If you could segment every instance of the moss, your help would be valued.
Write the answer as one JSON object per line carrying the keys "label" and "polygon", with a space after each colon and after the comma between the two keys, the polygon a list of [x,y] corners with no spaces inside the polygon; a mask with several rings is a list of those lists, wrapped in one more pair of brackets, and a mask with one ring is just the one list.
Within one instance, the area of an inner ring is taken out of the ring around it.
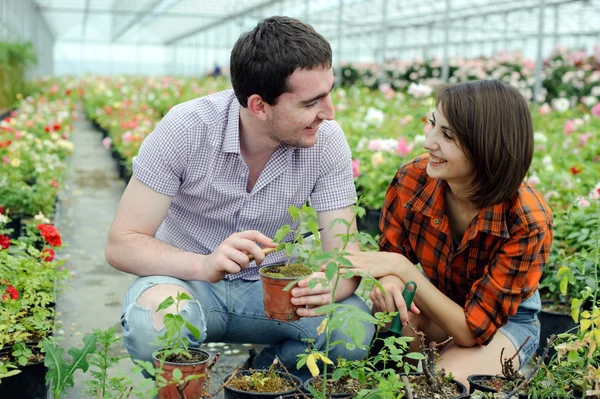
{"label": "moss", "polygon": [[278,278],[295,278],[307,276],[313,273],[311,269],[301,264],[292,264],[288,265],[275,265],[266,267],[260,272],[267,276]]}

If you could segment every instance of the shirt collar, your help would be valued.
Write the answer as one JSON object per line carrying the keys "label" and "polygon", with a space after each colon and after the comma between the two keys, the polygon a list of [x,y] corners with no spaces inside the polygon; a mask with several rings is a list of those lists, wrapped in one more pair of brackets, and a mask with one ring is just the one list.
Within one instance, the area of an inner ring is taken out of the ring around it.
{"label": "shirt collar", "polygon": [[225,131],[222,146],[222,151],[226,153],[235,153],[240,154],[240,134],[239,130],[240,122],[240,105],[236,97],[234,95],[228,112],[227,123],[225,127]]}
{"label": "shirt collar", "polygon": [[[404,204],[404,208],[412,211],[421,213],[426,216],[432,218],[443,218],[445,214],[445,203],[444,192],[447,187],[447,183],[443,180],[439,179],[432,179],[428,178],[426,184],[418,191]],[[471,239],[480,231],[503,238],[510,238],[504,209],[506,202],[498,204],[491,205],[481,209],[476,218],[471,235]]]}

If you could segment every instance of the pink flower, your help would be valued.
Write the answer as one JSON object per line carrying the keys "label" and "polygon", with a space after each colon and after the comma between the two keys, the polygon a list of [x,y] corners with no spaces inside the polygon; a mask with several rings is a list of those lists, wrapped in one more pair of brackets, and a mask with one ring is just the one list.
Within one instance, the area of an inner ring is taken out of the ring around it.
{"label": "pink flower", "polygon": [[51,178],[50,183],[51,185],[56,188],[59,188],[59,183],[52,179]]}
{"label": "pink flower", "polygon": [[23,137],[23,133],[20,131],[16,131],[15,133],[15,137],[17,140],[22,138]]}
{"label": "pink flower", "polygon": [[579,135],[579,147],[583,147],[586,146],[586,145],[589,140],[589,139],[593,137],[593,134],[589,132],[586,132]]}
{"label": "pink flower", "polygon": [[353,176],[354,178],[358,178],[360,175],[360,169],[359,171],[360,165],[360,161],[358,158],[354,158],[352,162],[352,168]]}
{"label": "pink flower", "polygon": [[53,93],[57,93],[58,91],[58,85],[54,84],[53,86],[52,84],[51,91]]}
{"label": "pink flower", "polygon": [[2,158],[3,164],[7,165],[5,164],[8,164],[10,162],[9,158],[6,156],[5,156]]}
{"label": "pink flower", "polygon": [[531,175],[527,180],[528,183],[534,186],[536,186],[541,183],[541,179],[536,175]]}
{"label": "pink flower", "polygon": [[406,139],[403,137],[398,140],[397,153],[399,156],[404,157],[410,154],[414,146],[414,144],[412,144],[408,145]]}
{"label": "pink flower", "polygon": [[588,201],[584,198],[583,197],[579,197],[576,202],[579,207],[588,207],[591,205],[589,201]]}
{"label": "pink flower", "polygon": [[129,130],[122,135],[122,141],[125,142],[130,142],[134,141],[134,138],[131,132]]}
{"label": "pink flower", "polygon": [[540,115],[546,115],[553,111],[550,105],[546,103],[544,103],[540,108],[539,113],[540,111]]}
{"label": "pink flower", "polygon": [[576,126],[573,120],[567,120],[565,124],[563,129],[563,133],[566,135],[571,135],[574,130],[576,130]]}
{"label": "pink flower", "polygon": [[369,150],[373,152],[381,150],[381,144],[379,140],[377,139],[374,139],[370,140],[367,147],[368,149]]}
{"label": "pink flower", "polygon": [[105,137],[102,141],[103,146],[107,149],[110,149],[111,147],[112,140],[111,137]]}
{"label": "pink flower", "polygon": [[600,117],[600,102],[596,104],[591,110],[592,115],[597,116],[595,117]]}

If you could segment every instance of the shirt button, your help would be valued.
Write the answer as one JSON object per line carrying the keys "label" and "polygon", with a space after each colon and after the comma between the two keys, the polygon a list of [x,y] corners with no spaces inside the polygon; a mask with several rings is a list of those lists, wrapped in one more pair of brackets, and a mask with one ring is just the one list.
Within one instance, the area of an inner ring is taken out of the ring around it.
{"label": "shirt button", "polygon": [[433,220],[433,222],[435,225],[439,225],[440,223],[440,219],[437,218]]}

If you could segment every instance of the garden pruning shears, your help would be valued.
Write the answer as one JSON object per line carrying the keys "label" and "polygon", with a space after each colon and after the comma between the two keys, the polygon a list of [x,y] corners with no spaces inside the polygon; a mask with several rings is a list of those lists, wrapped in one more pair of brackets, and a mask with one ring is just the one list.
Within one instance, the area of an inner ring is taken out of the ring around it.
{"label": "garden pruning shears", "polygon": [[[409,311],[414,298],[417,287],[416,283],[412,281],[408,281],[403,290],[402,295],[406,305],[408,311]],[[402,324],[400,320],[400,316],[398,313],[393,319],[391,324],[388,330],[399,336],[403,335],[402,334]]]}

